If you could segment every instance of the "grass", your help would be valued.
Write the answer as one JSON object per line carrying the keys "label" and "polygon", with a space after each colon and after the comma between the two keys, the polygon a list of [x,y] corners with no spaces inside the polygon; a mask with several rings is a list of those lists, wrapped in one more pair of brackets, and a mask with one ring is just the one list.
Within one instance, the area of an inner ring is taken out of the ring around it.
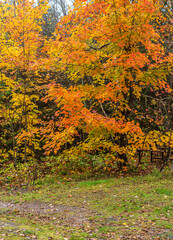
{"label": "grass", "polygon": [[[173,236],[173,216],[173,185],[171,173],[163,174],[152,174],[144,176],[113,178],[96,180],[76,181],[72,179],[60,180],[53,177],[48,178],[36,185],[33,190],[27,189],[12,189],[6,190],[2,188],[0,194],[1,201],[13,202],[13,208],[9,211],[2,209],[0,217],[0,239],[38,239],[42,240],[46,239],[71,240],[102,239],[118,239],[122,238],[127,239],[171,239]],[[60,210],[56,211],[37,211],[37,208],[47,208],[52,205]],[[20,206],[26,207],[27,211],[18,208]]]}

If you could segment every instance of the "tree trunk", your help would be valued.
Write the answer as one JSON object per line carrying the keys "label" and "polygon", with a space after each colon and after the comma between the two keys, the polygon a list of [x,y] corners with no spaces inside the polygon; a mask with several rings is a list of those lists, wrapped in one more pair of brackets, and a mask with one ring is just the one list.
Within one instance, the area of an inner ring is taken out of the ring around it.
{"label": "tree trunk", "polygon": [[[121,162],[120,160],[119,165],[120,171],[122,168],[122,167],[126,166],[128,162],[128,159],[126,153],[121,153],[123,154],[118,153],[118,157],[123,161]],[[120,148],[128,146],[127,145],[127,138],[126,134],[122,134],[120,135],[119,144]]]}

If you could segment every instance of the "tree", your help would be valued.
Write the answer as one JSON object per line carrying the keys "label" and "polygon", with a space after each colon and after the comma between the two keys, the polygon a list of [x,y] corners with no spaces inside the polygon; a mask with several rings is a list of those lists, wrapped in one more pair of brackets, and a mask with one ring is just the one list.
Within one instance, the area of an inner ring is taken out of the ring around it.
{"label": "tree", "polygon": [[127,163],[129,154],[134,154],[137,147],[141,146],[144,134],[140,125],[140,121],[134,116],[139,116],[138,106],[141,102],[141,93],[149,86],[156,90],[163,89],[168,93],[172,91],[167,84],[167,77],[171,68],[172,57],[165,54],[164,48],[163,44],[159,41],[160,37],[159,33],[153,23],[158,21],[162,21],[162,16],[159,2],[146,0],[142,1],[109,1],[97,0],[89,2],[87,1],[77,0],[74,4],[74,9],[58,23],[56,30],[54,35],[56,39],[48,42],[44,49],[51,59],[50,69],[64,70],[68,76],[71,86],[67,88],[62,85],[51,84],[48,92],[48,96],[44,101],[54,101],[57,105],[54,116],[42,131],[46,139],[45,149],[48,155],[52,151],[56,152],[62,149],[67,149],[73,152],[82,152],[103,151],[113,153],[121,163],[121,166]]}
{"label": "tree", "polygon": [[68,3],[67,5],[67,1],[65,0],[50,0],[49,2],[50,8],[49,8],[47,13],[43,15],[44,20],[44,24],[42,26],[44,36],[45,34],[47,37],[51,37],[54,31],[55,31],[56,25],[62,17],[67,15],[68,11],[68,5],[69,3],[71,6],[72,2],[68,1]]}
{"label": "tree", "polygon": [[2,138],[5,136],[8,130],[8,135],[7,139],[2,141],[8,141],[8,149],[9,159],[12,155],[15,167],[16,165],[17,159],[22,159],[26,162],[28,157],[33,158],[35,154],[35,149],[39,149],[39,136],[38,132],[39,120],[39,112],[37,104],[39,97],[37,94],[37,86],[40,81],[40,74],[37,69],[38,60],[42,57],[41,48],[43,44],[43,39],[40,33],[41,33],[42,15],[47,12],[48,7],[46,3],[43,3],[36,7],[35,6],[34,2],[28,1],[17,1],[16,4],[7,3],[5,4],[1,2],[1,20],[0,47],[1,54],[0,58],[1,80],[1,89],[2,93],[1,116],[2,121],[6,125],[3,131]]}

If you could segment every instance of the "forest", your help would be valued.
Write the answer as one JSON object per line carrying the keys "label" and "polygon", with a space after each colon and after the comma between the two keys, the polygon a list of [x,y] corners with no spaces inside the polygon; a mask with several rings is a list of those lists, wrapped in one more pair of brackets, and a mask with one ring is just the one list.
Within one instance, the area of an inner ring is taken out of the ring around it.
{"label": "forest", "polygon": [[173,145],[173,78],[172,74],[173,58],[173,37],[172,0],[141,0],[137,1],[123,0],[75,0],[73,4],[60,0],[60,12],[51,2],[43,1],[36,2],[28,0],[0,1],[0,145],[0,174],[18,181],[27,181],[28,178],[34,180],[47,173],[78,174],[89,172],[94,174],[99,171],[105,174],[123,170],[134,169],[137,163],[137,150],[163,151],[163,158],[160,164],[160,170],[164,168],[169,162]]}

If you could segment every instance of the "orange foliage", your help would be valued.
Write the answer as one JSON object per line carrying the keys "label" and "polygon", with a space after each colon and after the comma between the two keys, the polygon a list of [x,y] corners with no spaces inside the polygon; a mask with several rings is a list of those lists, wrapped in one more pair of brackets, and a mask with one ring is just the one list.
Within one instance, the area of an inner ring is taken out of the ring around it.
{"label": "orange foliage", "polygon": [[133,121],[130,117],[136,101],[140,98],[142,89],[150,85],[157,89],[164,88],[166,84],[166,76],[170,70],[171,64],[165,56],[164,47],[159,41],[159,33],[156,31],[153,22],[162,21],[159,3],[148,0],[138,1],[131,2],[131,1],[98,0],[90,1],[76,0],[73,8],[58,24],[53,39],[45,45],[45,50],[50,58],[50,69],[64,70],[72,82],[72,86],[66,87],[59,85],[52,85],[48,93],[49,99],[55,101],[58,109],[55,113],[55,117],[54,121],[50,121],[47,126],[43,130],[47,140],[45,148],[48,155],[52,151],[56,152],[64,146],[67,142],[73,151],[89,151],[94,149],[112,152],[123,158],[123,154],[127,154],[135,151],[136,140],[137,136],[142,139],[143,134],[138,122]]}

